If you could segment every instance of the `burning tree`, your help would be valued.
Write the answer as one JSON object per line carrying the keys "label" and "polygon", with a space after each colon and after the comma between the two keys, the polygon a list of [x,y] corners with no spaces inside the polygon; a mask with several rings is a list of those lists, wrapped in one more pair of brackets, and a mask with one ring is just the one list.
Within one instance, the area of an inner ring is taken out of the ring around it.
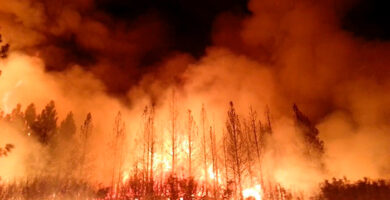
{"label": "burning tree", "polygon": [[170,105],[170,113],[171,137],[171,150],[172,162],[171,166],[172,172],[172,176],[175,172],[176,159],[177,149],[177,135],[176,131],[178,113],[176,107],[175,91],[173,89]]}
{"label": "burning tree", "polygon": [[114,161],[113,159],[112,176],[111,187],[116,189],[114,190],[118,190],[122,180],[122,174],[121,176],[122,171],[124,155],[125,130],[125,124],[123,120],[122,121],[122,116],[120,112],[119,111],[115,119],[113,130],[113,140],[111,144],[112,154]]}
{"label": "burning tree", "polygon": [[143,158],[144,162],[144,175],[145,173],[144,180],[143,180],[146,186],[146,194],[149,195],[153,193],[153,189],[154,181],[153,177],[154,173],[153,169],[155,156],[155,137],[154,116],[154,106],[150,107],[152,108],[145,107],[144,114],[144,154]]}
{"label": "burning tree", "polygon": [[187,134],[188,152],[188,176],[191,177],[192,177],[192,164],[193,146],[193,134],[195,125],[193,117],[191,113],[191,110],[188,110],[188,115],[187,130]]}
{"label": "burning tree", "polygon": [[203,153],[203,164],[205,176],[205,183],[204,187],[205,191],[205,195],[208,196],[208,179],[207,172],[208,168],[207,159],[207,149],[206,132],[206,111],[204,105],[202,105],[201,112],[201,117],[202,135],[202,147]]}
{"label": "burning tree", "polygon": [[238,198],[237,193],[241,199],[242,196],[242,182],[243,174],[245,170],[245,166],[247,159],[247,154],[245,150],[245,140],[244,135],[241,128],[241,124],[239,120],[238,114],[236,112],[232,102],[230,102],[230,107],[228,113],[228,118],[226,123],[227,133],[227,154],[228,164],[233,174],[234,189],[235,193],[236,199]]}

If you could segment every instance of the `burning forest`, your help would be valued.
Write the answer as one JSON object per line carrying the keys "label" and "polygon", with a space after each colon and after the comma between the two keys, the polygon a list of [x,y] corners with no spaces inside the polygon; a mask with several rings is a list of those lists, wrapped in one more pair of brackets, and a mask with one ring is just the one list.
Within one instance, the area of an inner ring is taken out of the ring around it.
{"label": "burning forest", "polygon": [[105,200],[150,199],[189,200],[204,199],[223,200],[390,200],[390,50],[388,22],[384,22],[388,14],[380,2],[359,0],[327,1],[295,0],[173,1],[72,0],[64,1],[27,0],[0,0],[0,199],[81,199]]}

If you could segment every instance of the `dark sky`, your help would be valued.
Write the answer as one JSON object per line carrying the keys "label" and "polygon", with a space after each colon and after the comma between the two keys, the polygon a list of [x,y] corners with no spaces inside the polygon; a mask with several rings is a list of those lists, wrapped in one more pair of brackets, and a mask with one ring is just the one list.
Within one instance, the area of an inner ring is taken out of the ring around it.
{"label": "dark sky", "polygon": [[346,14],[343,20],[344,29],[353,32],[357,36],[362,37],[368,40],[390,40],[390,5],[388,1],[372,0],[362,0],[351,8]]}
{"label": "dark sky", "polygon": [[179,51],[189,52],[197,57],[201,55],[205,47],[210,44],[211,33],[212,25],[216,16],[222,12],[233,12],[239,14],[249,14],[247,7],[248,0],[146,0],[142,1],[120,0],[97,0],[98,8],[108,13],[112,16],[121,20],[131,20],[148,12],[157,12],[170,27],[170,36],[173,43],[171,47],[172,48]]}
{"label": "dark sky", "polygon": [[[148,12],[158,12],[171,27],[171,37],[173,43],[171,48],[180,51],[188,52],[197,57],[202,55],[205,47],[210,44],[211,31],[213,22],[216,16],[222,12],[230,11],[239,14],[249,15],[250,13],[247,8],[248,0],[146,0],[142,1],[120,0],[98,0],[98,8],[116,18],[123,20],[130,20]],[[370,40],[386,40],[390,39],[390,27],[389,22],[390,16],[389,7],[385,1],[373,0],[361,0],[348,10],[343,19],[343,29],[353,32],[357,36]]]}

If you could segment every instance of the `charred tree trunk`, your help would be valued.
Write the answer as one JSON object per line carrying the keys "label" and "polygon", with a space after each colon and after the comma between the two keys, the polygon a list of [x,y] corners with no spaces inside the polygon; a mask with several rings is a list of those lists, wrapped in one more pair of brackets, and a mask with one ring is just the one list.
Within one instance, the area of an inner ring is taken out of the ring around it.
{"label": "charred tree trunk", "polygon": [[92,129],[93,128],[92,121],[92,117],[91,113],[88,113],[86,118],[83,124],[80,129],[80,136],[82,148],[81,156],[80,161],[80,172],[79,177],[86,177],[86,175],[84,173],[85,164],[87,152],[87,146],[88,140],[91,135]]}
{"label": "charred tree trunk", "polygon": [[112,188],[117,191],[118,191],[122,176],[121,173],[123,162],[123,150],[125,135],[125,124],[122,119],[121,113],[119,111],[115,119],[113,130],[112,152],[113,157],[114,161],[113,160],[112,175]]}
{"label": "charred tree trunk", "polygon": [[218,173],[217,156],[216,141],[215,132],[211,126],[210,128],[210,147],[212,158],[212,162],[213,178],[213,192],[214,198],[217,198],[218,194]]}
{"label": "charred tree trunk", "polygon": [[206,117],[206,112],[203,104],[202,106],[201,114],[202,132],[202,142],[203,156],[205,181],[205,186],[204,184],[206,194],[206,198],[208,195],[208,183],[207,166],[207,152],[206,135],[205,125]]}
{"label": "charred tree trunk", "polygon": [[191,114],[191,110],[188,110],[188,126],[187,130],[188,148],[188,177],[192,177],[192,145],[193,141],[192,141],[193,123],[193,118]]}
{"label": "charred tree trunk", "polygon": [[172,174],[173,176],[175,172],[176,158],[176,125],[177,115],[175,97],[175,93],[176,92],[172,91],[172,96],[170,108],[171,122],[171,145],[172,145],[171,149],[172,159],[172,164],[171,169],[172,167]]}

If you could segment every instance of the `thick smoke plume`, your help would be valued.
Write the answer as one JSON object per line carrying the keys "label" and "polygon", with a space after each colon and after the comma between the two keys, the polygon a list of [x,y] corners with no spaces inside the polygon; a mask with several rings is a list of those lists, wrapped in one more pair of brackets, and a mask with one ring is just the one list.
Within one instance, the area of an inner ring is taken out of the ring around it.
{"label": "thick smoke plume", "polygon": [[[247,118],[250,108],[257,110],[259,119],[266,122],[268,109],[273,128],[264,158],[264,173],[290,189],[312,191],[325,178],[346,176],[351,179],[358,179],[365,176],[373,178],[389,178],[390,108],[390,69],[390,43],[381,41],[367,41],[342,29],[341,21],[343,14],[354,2],[297,0],[263,1],[251,0],[248,5],[251,15],[243,16],[232,13],[222,13],[215,21],[212,34],[213,44],[206,49],[205,55],[198,60],[185,52],[170,52],[162,61],[150,66],[142,61],[147,52],[162,52],[169,41],[167,34],[168,27],[154,12],[140,17],[129,24],[115,20],[97,10],[92,0],[74,1],[38,1],[26,0],[12,1],[0,0],[0,32],[3,36],[3,40],[11,45],[9,56],[0,61],[0,108],[6,115],[21,103],[23,111],[32,102],[39,112],[53,99],[61,122],[71,110],[74,115],[78,131],[90,111],[93,118],[93,133],[88,149],[94,159],[88,160],[93,167],[92,181],[109,183],[111,166],[107,161],[110,157],[108,145],[117,112],[121,112],[126,128],[125,148],[127,152],[137,151],[142,132],[143,113],[145,106],[155,105],[156,126],[160,131],[156,140],[163,144],[169,144],[170,126],[168,122],[172,101],[175,100],[179,122],[185,122],[187,110],[191,110],[199,126],[201,119],[201,109],[203,104],[207,111],[207,120],[216,132],[217,140],[221,140],[225,128],[229,101],[233,101],[241,120]],[[10,143],[15,144],[15,149],[8,157],[0,158],[1,165],[0,178],[18,178],[29,175],[40,166],[49,155],[46,148],[37,143],[18,136],[16,128],[1,123],[0,146]],[[324,143],[324,154],[321,160],[308,160],[303,155],[302,137],[297,133],[296,121],[292,107],[295,102],[319,130],[319,137]],[[139,158],[128,153],[124,162],[125,168],[131,169]],[[185,132],[186,127],[178,124],[178,133]],[[56,152],[65,156],[68,152]],[[118,91],[127,95],[117,95]]]}

